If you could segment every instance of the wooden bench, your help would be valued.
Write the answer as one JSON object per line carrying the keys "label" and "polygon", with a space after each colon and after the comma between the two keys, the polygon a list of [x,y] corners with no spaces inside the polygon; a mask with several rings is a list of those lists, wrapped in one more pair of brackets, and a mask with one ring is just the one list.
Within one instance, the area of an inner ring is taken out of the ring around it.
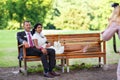
{"label": "wooden bench", "polygon": [[[94,57],[98,58],[99,65],[101,62],[101,58],[103,58],[103,63],[106,64],[106,46],[105,41],[102,41],[100,37],[101,37],[100,34],[101,33],[86,33],[84,34],[55,34],[45,35],[50,43],[52,44],[50,45],[54,45],[54,41],[60,41],[61,44],[63,44],[61,45],[65,47],[64,53],[62,54],[57,54],[56,52],[56,59],[60,59],[61,61],[62,68],[62,72],[64,72],[64,67],[66,63],[67,66],[67,72],[69,72],[69,61],[70,59],[83,58],[94,58]],[[26,56],[26,54],[24,46],[23,47],[23,51],[24,55],[23,53],[24,56],[23,57],[24,67],[27,73],[27,62],[32,61],[40,61],[40,58],[36,56]],[[19,65],[20,69],[22,67],[21,62],[23,61],[19,60]],[[18,45],[18,54],[19,52],[19,47],[22,47]]]}
{"label": "wooden bench", "polygon": [[[27,70],[28,66],[27,68],[27,62],[36,61],[40,61],[40,57],[38,56],[26,56],[26,50],[25,46],[21,44],[22,45],[18,45],[18,41],[17,40],[18,52],[18,56],[20,53],[20,48],[23,47],[23,59],[21,60],[22,59],[18,59],[19,61],[19,72],[21,72],[25,74],[26,76],[27,74]],[[53,45],[54,41],[57,41],[58,39],[57,35],[50,35],[46,37],[50,38],[52,39],[49,39],[52,45]],[[61,61],[61,66],[64,67],[63,63],[64,65],[64,59],[63,61],[64,57],[63,55],[62,57],[62,53],[59,57],[59,54],[56,58],[56,59],[60,59]],[[64,71],[64,68],[63,69]]]}
{"label": "wooden bench", "polygon": [[[103,58],[103,63],[106,64],[106,45],[105,41],[102,41],[101,38],[100,33],[86,33],[84,34],[66,34],[50,35],[46,35],[49,42],[51,42],[53,46],[53,42],[59,40],[63,47],[64,45],[65,49],[65,50],[63,54],[56,54],[56,60],[58,57],[61,58],[63,61],[63,63],[61,64],[65,65],[66,63],[67,67],[67,72],[69,72],[69,61],[70,59],[83,58],[92,58],[96,57],[98,58],[99,66],[101,62],[101,58]],[[63,71],[64,73],[64,70]]]}

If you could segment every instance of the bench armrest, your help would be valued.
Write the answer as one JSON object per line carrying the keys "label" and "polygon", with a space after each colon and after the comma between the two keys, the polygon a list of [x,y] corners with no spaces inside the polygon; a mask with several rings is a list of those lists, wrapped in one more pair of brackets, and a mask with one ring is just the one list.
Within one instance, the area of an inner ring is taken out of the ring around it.
{"label": "bench armrest", "polygon": [[100,40],[100,44],[101,42],[103,46],[103,52],[106,53],[106,41],[102,40]]}
{"label": "bench armrest", "polygon": [[23,46],[23,44],[17,46],[19,47],[19,48]]}
{"label": "bench armrest", "polygon": [[27,57],[26,56],[26,49],[24,45],[22,44],[20,45],[18,45],[18,49],[19,49],[18,51],[20,52],[20,48],[21,46],[23,49],[23,53],[22,51],[23,55],[23,58]]}
{"label": "bench armrest", "polygon": [[99,41],[100,43],[105,42],[104,40],[101,40]]}

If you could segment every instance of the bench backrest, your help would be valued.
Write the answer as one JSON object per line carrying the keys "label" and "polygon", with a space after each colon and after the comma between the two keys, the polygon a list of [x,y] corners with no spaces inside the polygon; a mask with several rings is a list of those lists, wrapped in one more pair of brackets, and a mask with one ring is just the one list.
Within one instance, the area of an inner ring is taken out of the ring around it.
{"label": "bench backrest", "polygon": [[53,34],[51,35],[45,35],[47,38],[48,42],[49,42],[52,44],[50,45],[54,45],[54,41],[58,41],[58,35]]}
{"label": "bench backrest", "polygon": [[85,52],[101,52],[100,36],[100,33],[86,33],[84,34],[60,34],[56,35],[58,34],[52,35],[54,34],[50,35],[46,35],[46,36],[48,40],[48,41],[52,43],[53,46],[54,42],[55,41],[60,41],[60,42],[65,48],[65,52],[75,52],[73,51],[80,52],[84,52],[85,49]]}

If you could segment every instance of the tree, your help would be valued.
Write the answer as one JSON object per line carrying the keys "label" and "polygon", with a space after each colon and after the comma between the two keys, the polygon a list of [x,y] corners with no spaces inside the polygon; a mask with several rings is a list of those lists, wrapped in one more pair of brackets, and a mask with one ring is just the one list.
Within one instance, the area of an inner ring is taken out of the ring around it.
{"label": "tree", "polygon": [[33,23],[35,24],[37,22],[42,22],[43,23],[47,13],[51,7],[52,5],[52,0],[7,0],[6,4],[7,8],[6,7],[7,11],[8,9],[9,15],[10,20],[15,20],[19,22],[20,23],[20,27],[21,29],[22,22],[25,20],[29,20]]}
{"label": "tree", "polygon": [[5,0],[0,0],[0,29],[2,29],[6,27],[7,25],[8,18],[7,14],[8,14],[5,8]]}
{"label": "tree", "polygon": [[76,30],[80,29],[78,30],[101,30],[106,28],[104,27],[106,27],[108,23],[108,19],[111,14],[112,9],[111,5],[113,2],[117,2],[120,3],[120,1],[116,0],[93,0],[95,1],[91,0],[54,0],[56,1],[54,5],[54,7],[58,9],[61,14],[59,15],[61,16],[54,16],[54,17],[53,21],[52,19],[48,20],[52,22],[50,23],[53,23],[56,27],[56,29],[60,28],[61,29],[65,29],[69,30],[68,29]]}

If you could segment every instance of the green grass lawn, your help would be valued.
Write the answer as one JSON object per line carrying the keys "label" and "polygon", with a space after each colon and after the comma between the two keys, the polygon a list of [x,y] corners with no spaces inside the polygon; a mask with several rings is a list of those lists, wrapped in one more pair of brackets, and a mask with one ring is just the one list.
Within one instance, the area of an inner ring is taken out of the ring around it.
{"label": "green grass lawn", "polygon": [[[7,30],[0,30],[0,67],[7,67],[18,66],[18,61],[17,57],[18,55],[17,50],[16,33],[19,31]],[[110,64],[117,63],[120,56],[119,55],[114,53],[112,44],[112,40],[111,40],[107,42],[107,63]],[[70,34],[75,33],[92,33],[96,31],[73,31],[69,30],[68,32],[68,30],[58,31],[53,30],[51,31],[44,30],[44,33],[47,34],[57,34],[57,33],[61,34],[65,34],[72,33]],[[90,59],[92,58],[85,59],[87,58],[82,58],[84,59],[78,59],[70,60],[70,64],[79,64],[84,62],[90,64],[88,63],[94,64],[98,63],[97,59],[96,58]],[[30,62],[31,66],[33,63],[33,65],[37,63],[32,62],[32,63]],[[117,38],[117,43],[120,43],[120,42]],[[120,44],[116,44],[119,46],[120,46]],[[99,32],[98,30],[97,32]]]}

